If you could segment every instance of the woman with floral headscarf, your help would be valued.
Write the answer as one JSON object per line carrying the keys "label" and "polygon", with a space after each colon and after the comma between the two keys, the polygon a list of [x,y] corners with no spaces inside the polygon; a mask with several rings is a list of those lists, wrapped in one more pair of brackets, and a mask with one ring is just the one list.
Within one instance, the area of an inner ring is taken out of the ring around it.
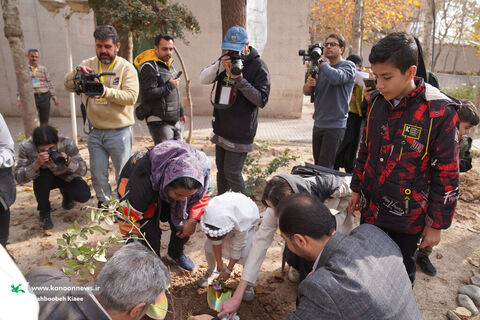
{"label": "woman with floral headscarf", "polygon": [[[148,152],[138,152],[132,156],[122,170],[118,190],[119,195],[130,203],[130,211],[125,206],[122,211],[141,226],[140,230],[156,253],[160,256],[160,240],[162,231],[159,227],[159,221],[170,223],[171,234],[167,254],[167,259],[178,264],[182,269],[191,270],[195,267],[193,261],[183,254],[184,245],[195,231],[196,225],[203,214],[203,208],[207,205],[209,194],[207,190],[209,186],[210,160],[204,153],[181,141],[167,141],[157,145]],[[119,224],[122,234],[126,235],[131,232],[135,232],[129,224],[120,219]]]}

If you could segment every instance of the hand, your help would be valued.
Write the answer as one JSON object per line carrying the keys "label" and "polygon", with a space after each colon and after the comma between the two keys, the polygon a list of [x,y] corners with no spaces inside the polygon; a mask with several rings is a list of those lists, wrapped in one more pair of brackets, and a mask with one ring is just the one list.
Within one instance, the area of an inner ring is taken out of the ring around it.
{"label": "hand", "polygon": [[221,279],[225,281],[229,279],[230,275],[230,274],[224,271],[222,271],[218,277],[218,279]]}
{"label": "hand", "polygon": [[307,79],[307,83],[306,81],[307,86],[311,87],[315,87],[316,85],[316,78],[314,78],[310,76]]}
{"label": "hand", "polygon": [[205,314],[201,315],[193,316],[191,316],[187,319],[190,320],[209,320],[214,318],[213,316]]}
{"label": "hand", "polygon": [[86,74],[88,74],[92,72],[94,70],[89,67],[81,65],[79,65],[79,67],[78,65],[76,69],[78,73],[79,72],[82,72]]}
{"label": "hand", "polygon": [[62,156],[63,157],[66,159],[66,163],[67,167],[69,165],[71,161],[71,157],[66,154],[67,153],[61,152],[60,153]]}
{"label": "hand", "polygon": [[179,121],[183,124],[187,123],[186,122],[186,116],[181,116],[179,119]]}
{"label": "hand", "polygon": [[54,102],[55,106],[57,107],[61,106],[60,105],[59,101],[55,99]]}
{"label": "hand", "polygon": [[196,228],[197,222],[199,222],[195,219],[191,218],[186,221],[181,231],[177,231],[176,235],[180,238],[183,238],[188,237],[194,233]]}
{"label": "hand", "polygon": [[43,152],[39,153],[36,160],[34,161],[33,166],[33,167],[36,172],[45,162],[49,161],[50,157],[48,153],[49,152]]}
{"label": "hand", "polygon": [[420,242],[419,248],[423,248],[427,246],[428,246],[432,247],[437,245],[440,241],[441,237],[441,230],[439,229],[435,229],[429,226],[425,226],[424,231],[423,229],[421,244]]}
{"label": "hand", "polygon": [[221,63],[222,65],[225,69],[227,73],[227,74],[231,74],[231,70],[232,62],[230,56],[226,55],[221,58]]}
{"label": "hand", "polygon": [[173,84],[175,88],[178,88],[180,82],[180,78],[176,79],[171,78],[169,81],[169,82]]}
{"label": "hand", "polygon": [[241,298],[239,299],[233,297],[229,299],[225,301],[224,301],[220,307],[220,313],[218,313],[217,317],[221,319],[221,318],[227,314],[230,314],[230,320],[239,308],[241,304]]}
{"label": "hand", "polygon": [[374,89],[370,87],[365,87],[363,91],[365,100],[368,102],[366,103],[370,103],[370,98],[375,89]]}
{"label": "hand", "polygon": [[355,210],[359,210],[358,203],[360,198],[358,193],[356,192],[352,192],[352,195],[350,199],[349,200],[348,209],[348,213],[355,217],[355,213],[354,212]]}

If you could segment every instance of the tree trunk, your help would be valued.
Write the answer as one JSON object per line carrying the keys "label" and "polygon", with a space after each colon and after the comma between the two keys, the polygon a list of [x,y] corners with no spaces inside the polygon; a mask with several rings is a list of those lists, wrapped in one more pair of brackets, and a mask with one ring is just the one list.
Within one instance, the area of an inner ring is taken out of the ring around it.
{"label": "tree trunk", "polygon": [[350,54],[357,54],[361,56],[362,31],[363,12],[364,4],[364,0],[355,0],[354,13],[352,24],[352,39],[350,49],[351,47]]}
{"label": "tree trunk", "polygon": [[120,56],[127,60],[128,62],[133,63],[133,36],[131,31],[127,32],[129,33],[125,33],[119,34],[120,48]]}
{"label": "tree trunk", "polygon": [[3,13],[4,25],[4,32],[5,36],[8,40],[12,54],[16,76],[18,91],[23,110],[22,113],[24,124],[25,137],[30,137],[38,123],[38,119],[35,105],[31,79],[28,66],[23,38],[23,32],[21,26],[16,0],[1,0],[1,4]]}
{"label": "tree trunk", "polygon": [[180,62],[184,74],[186,86],[186,95],[188,108],[189,124],[189,131],[188,136],[186,139],[186,143],[191,143],[193,131],[193,107],[190,88],[190,81],[188,73],[182,57],[176,47],[174,47],[174,50]]}
{"label": "tree trunk", "polygon": [[431,70],[432,58],[432,51],[434,31],[434,22],[433,24],[435,11],[434,4],[434,0],[425,0],[424,3],[423,10],[425,18],[422,41],[422,50],[423,48],[425,67],[427,72]]}
{"label": "tree trunk", "polygon": [[246,0],[221,0],[221,8],[222,30],[222,41],[229,28],[233,26],[240,26],[244,28],[246,27]]}

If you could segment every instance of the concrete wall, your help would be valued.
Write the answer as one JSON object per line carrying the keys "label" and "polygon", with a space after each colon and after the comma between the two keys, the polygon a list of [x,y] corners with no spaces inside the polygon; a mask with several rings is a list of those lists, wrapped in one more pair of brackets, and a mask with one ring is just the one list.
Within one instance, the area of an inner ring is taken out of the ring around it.
{"label": "concrete wall", "polygon": [[[51,116],[70,116],[68,93],[64,90],[63,79],[67,69],[66,44],[66,24],[62,14],[58,14],[54,17],[35,0],[16,0],[19,6],[20,18],[24,36],[25,49],[36,48],[40,51],[40,64],[47,67],[51,77],[61,105],[57,109],[52,102]],[[8,42],[3,33],[4,21],[0,19],[0,97],[0,112],[5,115],[12,116],[19,116],[20,112],[16,107],[16,96],[17,88],[11,52]],[[94,25],[93,12],[89,14],[80,16],[75,13],[70,21],[71,41],[73,56],[73,64],[77,65],[82,59],[95,55],[93,36]],[[76,105],[80,105],[78,97]],[[79,106],[76,114],[80,114]]]}
{"label": "concrete wall", "polygon": [[[298,50],[306,47],[309,42],[308,20],[309,0],[268,1],[268,30],[267,43],[262,57],[265,61],[270,71],[272,85],[268,105],[260,112],[261,116],[269,117],[296,118],[301,117],[302,101],[302,89],[305,69],[298,54]],[[216,0],[190,1],[182,0],[181,2],[187,5],[200,22],[201,31],[198,35],[186,37],[190,44],[186,45],[181,41],[177,41],[176,45],[179,49],[186,63],[191,82],[192,97],[194,105],[194,114],[212,114],[212,108],[210,101],[211,86],[199,84],[199,74],[204,67],[214,62],[221,54],[222,31],[220,9],[220,1]]]}

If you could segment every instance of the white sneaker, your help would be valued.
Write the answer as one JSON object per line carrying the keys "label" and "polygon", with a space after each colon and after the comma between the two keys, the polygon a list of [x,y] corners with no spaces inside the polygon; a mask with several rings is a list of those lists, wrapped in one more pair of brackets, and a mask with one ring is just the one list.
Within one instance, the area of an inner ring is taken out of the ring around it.
{"label": "white sneaker", "polygon": [[292,267],[290,267],[288,273],[288,278],[290,281],[294,283],[298,283],[300,280],[300,272],[296,269]]}
{"label": "white sneaker", "polygon": [[202,288],[204,288],[208,287],[210,280],[213,274],[213,272],[209,270],[207,270],[203,276],[197,281],[197,285]]}
{"label": "white sneaker", "polygon": [[255,296],[254,287],[255,286],[250,284],[248,285],[247,286],[245,292],[244,292],[242,300],[248,302],[253,300]]}

